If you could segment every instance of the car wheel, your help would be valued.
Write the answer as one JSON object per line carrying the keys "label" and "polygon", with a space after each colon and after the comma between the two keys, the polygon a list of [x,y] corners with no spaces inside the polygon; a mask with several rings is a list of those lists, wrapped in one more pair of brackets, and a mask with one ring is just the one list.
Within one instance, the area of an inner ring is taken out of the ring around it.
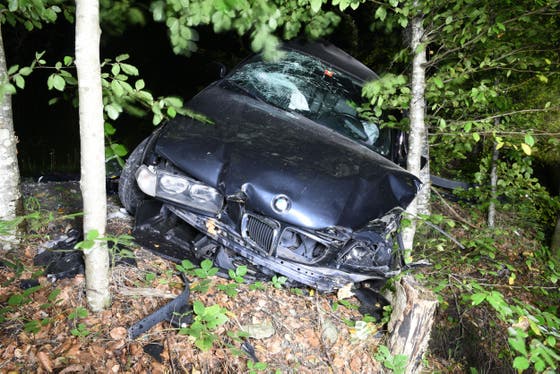
{"label": "car wheel", "polygon": [[129,156],[121,173],[119,181],[118,192],[121,203],[128,212],[133,215],[135,214],[137,206],[146,196],[139,188],[137,184],[135,175],[142,162],[143,153],[149,138],[146,138],[137,146]]}

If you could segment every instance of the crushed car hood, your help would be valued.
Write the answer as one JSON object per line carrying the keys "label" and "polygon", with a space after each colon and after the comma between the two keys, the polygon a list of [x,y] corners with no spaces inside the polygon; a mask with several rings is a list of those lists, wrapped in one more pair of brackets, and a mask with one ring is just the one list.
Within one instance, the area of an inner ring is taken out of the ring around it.
{"label": "crushed car hood", "polygon": [[[415,176],[366,147],[352,141],[324,126],[316,123],[297,113],[280,110],[245,94],[222,87],[223,83],[217,83],[207,88],[190,101],[189,107],[211,119],[214,124],[204,124],[191,118],[179,117],[167,123],[156,143],[155,151],[189,175],[217,189],[226,196],[237,194],[241,191],[246,195],[246,208],[287,223],[311,229],[341,226],[358,229],[371,220],[382,216],[395,207],[405,208],[412,200],[417,192],[420,182]],[[273,197],[285,194],[292,203],[288,212],[278,213],[272,207]]]}

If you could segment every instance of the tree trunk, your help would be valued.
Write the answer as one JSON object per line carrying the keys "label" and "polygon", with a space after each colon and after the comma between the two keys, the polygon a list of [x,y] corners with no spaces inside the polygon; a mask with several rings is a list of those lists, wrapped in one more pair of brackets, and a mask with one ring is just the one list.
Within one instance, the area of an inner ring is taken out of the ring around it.
{"label": "tree trunk", "polygon": [[[18,213],[21,213],[21,196],[19,188],[20,178],[18,165],[16,145],[17,139],[14,133],[12,112],[11,95],[5,95],[0,98],[0,176],[2,183],[0,183],[0,220],[10,221],[14,219]],[[14,248],[18,242],[15,228],[8,231],[7,235],[0,236],[0,250],[8,250]],[[7,67],[4,50],[1,26],[0,24],[0,84],[4,83],[7,78]]]}
{"label": "tree trunk", "polygon": [[495,224],[496,207],[497,191],[497,183],[498,179],[497,170],[497,164],[499,156],[499,151],[497,148],[497,144],[494,140],[493,149],[491,163],[490,180],[491,194],[491,198],[488,210],[488,228],[494,228]]}
{"label": "tree trunk", "polygon": [[[426,106],[424,93],[426,84],[425,76],[426,53],[424,43],[424,33],[423,20],[421,16],[415,16],[411,22],[411,49],[413,54],[411,83],[412,87],[412,94],[409,113],[410,123],[409,146],[407,160],[407,170],[421,179],[421,167],[422,151],[427,145],[427,135],[425,125],[425,112]],[[428,171],[428,179],[423,186],[419,194],[408,207],[407,211],[413,217],[418,213],[419,201],[425,204],[429,201],[429,168]],[[403,241],[406,249],[412,249],[416,226],[415,219],[411,219],[413,225],[403,230]],[[415,1],[413,6],[418,7],[418,1]]]}
{"label": "tree trunk", "polygon": [[[104,127],[100,63],[99,50],[100,37],[99,16],[99,5],[98,0],[76,0],[76,42],[75,46],[78,83],[81,156],[81,186],[84,208],[84,235],[96,229],[101,237],[105,235],[106,217],[106,198],[104,148]],[[101,310],[110,305],[109,280],[109,258],[107,244],[96,240],[92,248],[84,250],[86,273],[86,295],[89,307],[94,311]]]}
{"label": "tree trunk", "polygon": [[552,237],[550,249],[551,247],[551,254],[554,259],[559,263],[560,263],[560,217],[559,215],[558,220]]}
{"label": "tree trunk", "polygon": [[435,312],[437,304],[437,300],[434,294],[430,291],[422,287],[416,282],[412,276],[406,275],[395,284],[396,288],[395,299],[392,303],[393,310],[388,327],[389,331],[389,336],[388,347],[392,355],[405,355],[407,359],[406,373],[417,373],[421,371],[422,358],[428,346]]}

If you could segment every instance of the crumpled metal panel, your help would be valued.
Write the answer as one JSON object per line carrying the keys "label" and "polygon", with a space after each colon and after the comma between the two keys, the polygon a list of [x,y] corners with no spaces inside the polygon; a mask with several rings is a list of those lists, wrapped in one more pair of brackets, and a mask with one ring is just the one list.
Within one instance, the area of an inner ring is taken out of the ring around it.
{"label": "crumpled metal panel", "polygon": [[[208,115],[214,121],[214,125],[202,124],[190,118],[178,118],[168,123],[156,144],[155,152],[169,160],[187,174],[216,188],[226,196],[242,191],[247,195],[247,207],[262,214],[295,225],[311,229],[317,229],[332,226],[343,226],[355,229],[364,225],[372,219],[379,218],[395,207],[405,208],[413,199],[419,186],[419,180],[400,167],[373,151],[348,139],[341,135],[298,114],[283,111],[267,105],[255,99],[226,90],[217,84],[200,93],[191,103],[191,108]],[[272,210],[271,199],[278,194],[287,195],[292,201],[292,206],[288,213],[280,214]]]}

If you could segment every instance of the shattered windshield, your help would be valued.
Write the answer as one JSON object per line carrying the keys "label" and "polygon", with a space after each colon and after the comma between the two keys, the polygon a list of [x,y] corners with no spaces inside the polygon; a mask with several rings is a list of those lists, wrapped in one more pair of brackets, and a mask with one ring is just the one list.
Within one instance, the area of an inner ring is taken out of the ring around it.
{"label": "shattered windshield", "polygon": [[358,118],[356,106],[362,102],[361,93],[361,85],[355,81],[346,73],[338,71],[320,60],[298,52],[288,50],[282,59],[273,62],[265,61],[259,56],[254,57],[231,75],[227,80],[252,95],[272,105],[288,111],[295,111],[342,134],[367,146],[373,150],[385,156],[389,155],[390,129],[381,129],[374,123]]}

